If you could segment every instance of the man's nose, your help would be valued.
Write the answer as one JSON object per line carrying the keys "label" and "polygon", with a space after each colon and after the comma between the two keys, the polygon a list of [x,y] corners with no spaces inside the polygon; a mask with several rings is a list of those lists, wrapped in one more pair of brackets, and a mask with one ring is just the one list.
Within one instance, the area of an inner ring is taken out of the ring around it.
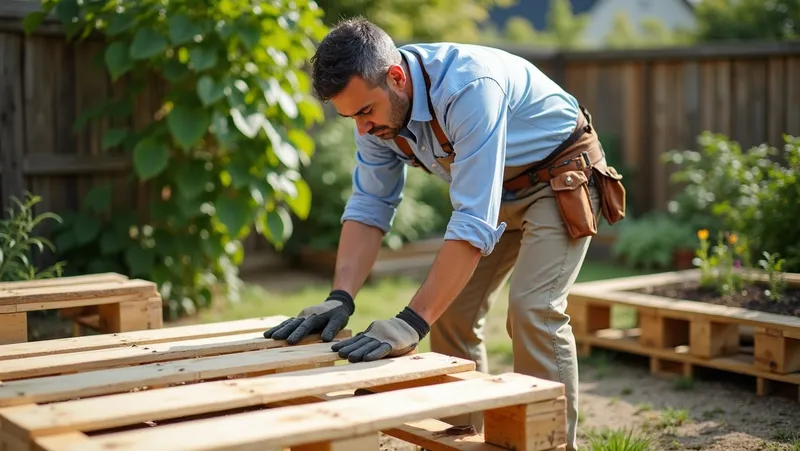
{"label": "man's nose", "polygon": [[358,119],[356,119],[359,134],[363,136],[366,133],[373,128],[374,124],[370,121]]}

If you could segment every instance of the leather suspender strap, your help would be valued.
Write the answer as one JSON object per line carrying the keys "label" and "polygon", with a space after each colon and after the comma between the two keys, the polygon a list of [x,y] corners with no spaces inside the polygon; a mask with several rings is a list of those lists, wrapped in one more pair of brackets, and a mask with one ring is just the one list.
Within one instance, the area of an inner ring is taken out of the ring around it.
{"label": "leather suspender strap", "polygon": [[[421,58],[417,53],[412,51],[418,61],[424,77],[426,88],[426,95],[429,111],[431,115],[431,126],[438,142],[446,153],[450,154],[454,152],[454,148],[441,127],[436,117],[435,111],[429,94],[431,83],[429,76],[424,66]],[[402,151],[410,158],[414,161],[414,165],[423,168],[427,172],[431,172],[422,163],[412,151],[406,139],[396,135],[393,140]]]}

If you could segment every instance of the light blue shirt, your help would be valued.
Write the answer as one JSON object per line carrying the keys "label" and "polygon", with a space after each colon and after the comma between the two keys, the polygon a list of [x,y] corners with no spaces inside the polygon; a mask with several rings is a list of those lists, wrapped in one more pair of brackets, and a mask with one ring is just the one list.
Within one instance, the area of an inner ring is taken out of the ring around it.
{"label": "light blue shirt", "polygon": [[[409,66],[413,92],[411,119],[400,135],[407,139],[412,150],[430,171],[450,184],[450,195],[454,210],[444,237],[448,240],[464,240],[479,249],[484,256],[491,253],[506,227],[505,223],[497,224],[501,202],[509,196],[502,187],[504,166],[520,166],[540,160],[548,155],[571,134],[577,123],[579,106],[576,100],[527,60],[502,50],[474,45],[437,43],[402,46],[400,50]],[[356,129],[356,165],[353,175],[353,192],[346,205],[342,218],[378,227],[386,233],[390,229],[400,202],[407,171],[412,162],[392,140],[383,140],[367,134],[361,137]],[[440,124],[455,150],[455,158],[448,173],[432,156],[447,157],[431,129],[425,82],[417,57],[407,51],[413,49],[420,55],[431,80],[430,97]]]}

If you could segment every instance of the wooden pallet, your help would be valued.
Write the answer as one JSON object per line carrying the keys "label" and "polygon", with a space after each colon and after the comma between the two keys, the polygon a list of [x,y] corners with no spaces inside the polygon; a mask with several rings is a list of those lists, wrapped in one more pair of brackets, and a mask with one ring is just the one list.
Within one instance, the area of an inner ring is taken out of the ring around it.
{"label": "wooden pallet", "polygon": [[[792,395],[800,400],[800,318],[684,300],[680,300],[638,293],[632,291],[650,286],[671,284],[698,278],[700,274],[696,269],[578,284],[574,286],[569,296],[568,312],[581,354],[587,355],[592,347],[603,348],[650,356],[650,371],[655,374],[676,373],[692,377],[694,367],[704,367],[733,372],[755,377],[757,393],[763,395],[785,384]],[[616,307],[634,308],[636,312],[637,327],[630,329],[613,328],[611,322],[611,309]],[[790,286],[800,286],[800,275],[790,274],[785,277]],[[745,334],[750,337],[753,345],[743,345]]]}
{"label": "wooden pallet", "polygon": [[[476,372],[474,362],[432,353],[423,353],[365,363],[346,363],[315,335],[295,346],[262,337],[263,331],[286,317],[267,318],[0,346],[0,442],[4,451],[129,450],[318,450],[378,451],[379,432],[434,450],[542,450],[565,449],[565,402],[563,385],[519,374],[488,375]],[[482,411],[485,433],[454,428],[440,419]],[[336,339],[352,336],[346,329]]]}
{"label": "wooden pallet", "polygon": [[79,325],[87,326],[105,333],[161,328],[163,324],[162,319],[162,301],[156,284],[148,281],[133,279],[114,273],[106,273],[29,281],[0,283],[0,344],[27,342],[28,336],[27,313],[31,311],[58,309],[62,317],[68,317],[74,321],[76,336]]}

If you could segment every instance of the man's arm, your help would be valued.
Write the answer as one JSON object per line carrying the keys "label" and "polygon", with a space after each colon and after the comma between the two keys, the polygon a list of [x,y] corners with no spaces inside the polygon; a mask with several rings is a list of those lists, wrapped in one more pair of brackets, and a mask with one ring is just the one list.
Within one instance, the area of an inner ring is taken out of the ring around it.
{"label": "man's arm", "polygon": [[376,144],[368,137],[356,135],[356,141],[358,148],[353,176],[353,193],[348,201],[342,216],[342,229],[338,247],[333,289],[345,291],[354,297],[363,285],[377,258],[383,237],[390,230],[398,206],[402,199],[402,190],[405,183],[406,169],[404,165],[391,149]]}
{"label": "man's arm", "polygon": [[505,229],[505,224],[498,225],[506,147],[507,97],[498,83],[491,78],[481,78],[469,84],[456,93],[448,106],[446,132],[453,143],[456,156],[451,168],[452,181],[450,191],[454,212],[447,229],[444,242],[425,281],[408,306],[430,325],[436,321],[466,285],[473,273],[482,255],[489,255]]}

